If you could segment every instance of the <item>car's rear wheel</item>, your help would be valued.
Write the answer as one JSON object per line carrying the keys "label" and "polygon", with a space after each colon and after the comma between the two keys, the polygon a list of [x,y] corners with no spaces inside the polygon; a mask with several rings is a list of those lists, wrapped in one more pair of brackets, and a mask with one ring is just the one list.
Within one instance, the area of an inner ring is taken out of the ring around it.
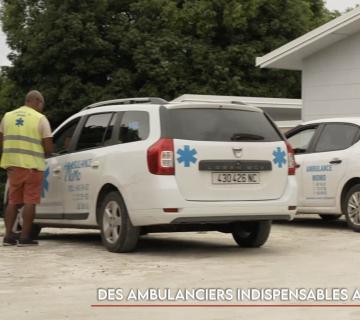
{"label": "car's rear wheel", "polygon": [[130,252],[136,249],[139,236],[139,228],[133,226],[129,218],[126,206],[121,196],[118,192],[110,192],[104,199],[100,208],[100,225],[102,241],[105,247],[112,252]]}
{"label": "car's rear wheel", "polygon": [[348,192],[345,198],[342,206],[347,222],[348,226],[354,231],[356,232],[360,232],[360,184],[353,186]]}
{"label": "car's rear wheel", "polygon": [[234,225],[234,230],[232,231],[232,235],[237,244],[241,247],[250,247],[255,248],[260,247],[265,244],[269,236],[271,229],[271,221],[251,221],[253,222],[248,222]]}
{"label": "car's rear wheel", "polygon": [[341,214],[319,214],[320,217],[325,221],[333,221],[338,219],[343,215]]}

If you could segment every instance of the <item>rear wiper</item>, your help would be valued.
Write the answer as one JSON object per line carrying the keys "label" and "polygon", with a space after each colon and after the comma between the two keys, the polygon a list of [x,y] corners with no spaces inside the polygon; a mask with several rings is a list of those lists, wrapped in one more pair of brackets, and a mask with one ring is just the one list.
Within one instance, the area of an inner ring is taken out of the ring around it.
{"label": "rear wiper", "polygon": [[266,139],[262,136],[253,134],[241,133],[236,133],[232,135],[231,140],[232,141],[243,141],[250,140],[257,141]]}

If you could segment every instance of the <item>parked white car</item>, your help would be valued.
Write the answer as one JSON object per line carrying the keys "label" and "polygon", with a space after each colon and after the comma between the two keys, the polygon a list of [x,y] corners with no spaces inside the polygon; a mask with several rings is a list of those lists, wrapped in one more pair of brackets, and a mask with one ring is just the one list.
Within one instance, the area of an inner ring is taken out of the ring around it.
{"label": "parked white car", "polygon": [[100,228],[103,243],[108,250],[115,252],[127,252],[135,249],[140,234],[155,232],[211,230],[231,233],[239,246],[256,247],[263,245],[269,236],[272,220],[290,220],[295,216],[297,201],[297,188],[294,157],[292,150],[271,120],[260,109],[240,104],[204,103],[170,103],[158,98],[135,98],[100,102],[87,107],[64,122],[54,133],[55,155],[47,160],[42,202],[37,208],[34,230],[35,235],[43,227]]}
{"label": "parked white car", "polygon": [[360,136],[360,118],[343,118],[325,119],[307,122],[289,131],[286,135],[295,152],[295,157],[298,168],[296,174],[299,188],[298,213],[317,213],[325,220],[334,220],[345,214],[348,225],[355,231],[360,232]]}

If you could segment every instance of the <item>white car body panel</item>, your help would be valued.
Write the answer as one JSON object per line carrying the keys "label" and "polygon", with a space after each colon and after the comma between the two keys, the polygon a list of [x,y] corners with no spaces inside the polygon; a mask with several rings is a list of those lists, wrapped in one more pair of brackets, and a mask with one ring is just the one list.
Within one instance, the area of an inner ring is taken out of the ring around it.
{"label": "white car body panel", "polygon": [[[272,217],[289,220],[294,217],[297,204],[297,184],[295,176],[288,176],[287,164],[279,168],[274,165],[271,172],[261,172],[261,183],[257,185],[212,185],[209,173],[199,172],[197,164],[187,171],[176,163],[176,175],[151,175],[147,166],[147,149],[160,139],[161,135],[159,111],[160,106],[143,104],[115,105],[84,110],[65,121],[54,133],[58,132],[65,125],[77,117],[96,113],[130,111],[145,111],[149,113],[150,131],[147,140],[108,146],[75,152],[47,159],[47,163],[50,170],[48,180],[49,188],[37,210],[37,216],[34,222],[41,225],[98,228],[96,213],[99,194],[104,186],[111,185],[119,191],[125,202],[133,226],[142,226],[173,223],[178,219],[196,218],[201,222],[212,222],[222,216],[248,220],[263,220]],[[231,142],[227,143],[174,140],[175,151],[185,145],[192,145],[197,148],[201,159],[236,159],[231,148],[241,145],[245,151],[243,159],[273,160],[272,152],[278,148],[286,152],[285,141],[247,143]],[[165,105],[170,108],[194,107],[198,108],[213,107],[212,104],[180,104]],[[256,111],[260,109],[239,105],[230,105],[234,109]],[[177,213],[164,213],[163,208],[179,208]]]}
{"label": "white car body panel", "polygon": [[[356,141],[353,145],[346,149],[333,151],[312,153],[298,154],[295,155],[296,162],[300,166],[297,170],[297,178],[299,194],[298,197],[298,213],[338,214],[342,214],[341,202],[344,189],[346,185],[355,179],[360,179],[360,142]],[[360,127],[360,118],[355,117],[353,118],[337,118],[316,120],[307,122],[300,125],[303,127],[314,124],[327,124],[336,123],[353,124]],[[342,163],[329,164],[330,162],[338,160]],[[318,180],[320,184],[317,185]]]}

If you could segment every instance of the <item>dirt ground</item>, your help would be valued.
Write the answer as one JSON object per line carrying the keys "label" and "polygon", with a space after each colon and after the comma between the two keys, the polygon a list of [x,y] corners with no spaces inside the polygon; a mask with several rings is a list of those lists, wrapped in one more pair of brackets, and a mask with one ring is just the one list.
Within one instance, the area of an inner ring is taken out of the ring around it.
{"label": "dirt ground", "polygon": [[[97,301],[97,288],[145,289],[150,288],[325,288],[333,287],[346,288],[360,287],[358,256],[360,252],[360,235],[348,229],[344,220],[324,222],[315,216],[300,217],[290,223],[277,223],[273,225],[271,237],[262,249],[239,249],[229,235],[218,233],[181,233],[148,235],[141,238],[138,251],[130,254],[112,254],[103,248],[98,231],[45,228],[40,239],[40,246],[34,248],[0,247],[0,319],[9,319],[146,319],[264,319],[360,319],[360,308],[245,308],[241,307],[233,308],[177,308],[93,308],[92,304],[103,303]],[[1,220],[0,235],[4,231]]]}

